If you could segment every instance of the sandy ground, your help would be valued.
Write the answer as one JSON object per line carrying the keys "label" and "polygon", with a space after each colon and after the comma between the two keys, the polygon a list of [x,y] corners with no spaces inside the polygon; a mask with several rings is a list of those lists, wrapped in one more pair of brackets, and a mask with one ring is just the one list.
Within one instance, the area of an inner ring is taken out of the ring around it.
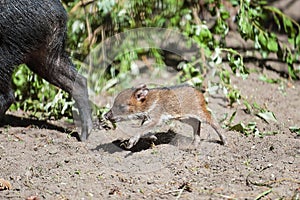
{"label": "sandy ground", "polygon": [[119,129],[106,131],[95,129],[86,143],[78,142],[75,137],[70,137],[63,129],[68,125],[62,121],[58,122],[43,122],[17,117],[19,113],[12,113],[6,116],[6,121],[9,125],[0,128],[0,160],[1,166],[0,177],[10,182],[12,186],[11,190],[0,191],[0,199],[24,199],[30,196],[36,196],[40,199],[206,199],[253,199],[265,194],[261,199],[297,199],[300,195],[300,138],[296,133],[292,133],[288,128],[292,126],[300,126],[300,117],[298,110],[300,103],[300,82],[289,82],[281,78],[274,72],[264,71],[268,76],[281,79],[282,84],[269,84],[259,80],[260,73],[254,73],[245,81],[239,78],[234,78],[233,83],[241,89],[242,95],[246,97],[250,103],[256,102],[274,113],[278,121],[269,124],[260,118],[245,113],[245,106],[236,104],[233,108],[228,106],[222,95],[207,95],[208,105],[216,119],[222,119],[225,114],[231,115],[234,111],[238,112],[233,123],[255,121],[260,134],[271,130],[272,134],[263,135],[253,134],[246,136],[238,132],[223,130],[228,142],[225,147],[213,141],[219,138],[209,127],[205,126],[202,131],[200,147],[196,150],[188,147],[192,139],[192,129],[187,126],[177,123],[170,124],[170,131],[166,133],[158,133],[158,141],[153,145],[149,140],[143,140],[130,150],[126,150],[119,147],[119,139],[128,137],[124,131]]}
{"label": "sandy ground", "polygon": [[[247,114],[243,103],[229,107],[227,102],[221,94],[205,94],[210,109],[213,115],[218,121],[236,112],[233,124],[241,123],[256,122],[256,132],[246,136],[241,133],[224,129],[224,134],[227,139],[227,145],[223,146],[215,142],[218,138],[209,126],[203,127],[199,149],[192,149],[190,145],[192,138],[192,128],[178,123],[169,124],[170,130],[166,133],[167,129],[161,131],[157,134],[158,140],[153,144],[148,140],[141,140],[131,151],[120,148],[120,139],[129,138],[125,129],[109,130],[100,130],[96,128],[85,143],[78,142],[75,137],[69,137],[74,126],[62,121],[38,121],[22,117],[23,113],[7,113],[5,120],[1,122],[0,131],[0,189],[6,187],[1,179],[7,180],[11,185],[9,190],[0,191],[0,199],[58,199],[300,199],[300,136],[290,131],[288,127],[295,126],[300,127],[300,82],[291,82],[279,77],[278,73],[269,70],[258,68],[258,63],[250,63],[251,68],[259,69],[250,75],[246,81],[239,78],[233,78],[233,84],[240,88],[243,96],[251,103],[256,103],[275,114],[277,122],[268,123],[253,114]],[[281,81],[276,84],[271,84],[258,80],[262,73]],[[105,97],[103,105],[111,101],[112,97]],[[153,80],[157,82],[173,79],[163,77],[162,80]]]}

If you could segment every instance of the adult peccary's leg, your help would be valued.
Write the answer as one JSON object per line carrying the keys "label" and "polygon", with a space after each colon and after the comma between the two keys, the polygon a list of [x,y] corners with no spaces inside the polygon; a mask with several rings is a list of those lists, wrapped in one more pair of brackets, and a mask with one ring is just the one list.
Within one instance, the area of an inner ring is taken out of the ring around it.
{"label": "adult peccary's leg", "polygon": [[[12,89],[11,88],[10,82],[6,82],[8,81],[3,77],[5,76],[1,76],[0,79],[0,120],[4,115],[4,114],[6,111],[14,101],[14,94]],[[2,74],[4,73],[1,67],[0,69],[0,74]]]}
{"label": "adult peccary's leg", "polygon": [[30,68],[46,80],[67,92],[70,93],[75,100],[79,111],[81,122],[82,129],[81,136],[82,141],[86,140],[89,132],[92,128],[91,112],[89,104],[87,86],[86,80],[84,77],[77,73],[72,63],[65,53],[62,53],[52,60],[47,60],[49,61],[47,64],[43,62],[43,59],[36,60],[32,60],[27,64]]}
{"label": "adult peccary's leg", "polygon": [[4,114],[6,111],[14,101],[15,100],[14,97],[13,90],[9,88],[9,90],[8,91],[4,93],[1,90],[0,95],[0,120],[4,115]]}
{"label": "adult peccary's leg", "polygon": [[79,74],[77,72],[73,64],[66,53],[64,49],[64,44],[66,36],[66,29],[64,24],[60,24],[60,26],[53,30],[52,34],[47,36],[49,37],[45,40],[49,43],[44,44],[40,49],[30,54],[27,58],[26,65],[31,69],[43,78],[50,82],[52,84],[58,87],[71,94],[75,100],[79,111],[82,130],[81,135],[81,140],[83,141],[87,139],[89,133],[92,128],[91,110],[89,104],[87,86],[87,82],[85,78]]}
{"label": "adult peccary's leg", "polygon": [[79,75],[64,50],[65,46],[67,14],[59,0],[16,0],[0,1],[0,115],[2,115],[13,101],[13,92],[10,86],[12,72],[15,66],[24,63],[37,74],[51,83],[70,93],[77,103],[80,114],[82,130],[81,140],[86,140],[92,127],[92,123],[88,99],[88,95],[85,78]]}
{"label": "adult peccary's leg", "polygon": [[78,74],[76,80],[75,79],[73,90],[70,92],[76,102],[76,105],[79,111],[81,124],[82,129],[81,138],[82,142],[88,138],[88,135],[91,130],[93,126],[91,118],[91,112],[88,97],[87,87],[87,83],[86,79],[82,76]]}
{"label": "adult peccary's leg", "polygon": [[4,115],[4,114],[6,111],[14,101],[15,100],[14,95],[14,93],[11,87],[11,76],[13,71],[13,67],[11,63],[12,59],[9,62],[6,58],[10,57],[9,56],[5,54],[7,52],[5,48],[4,47],[0,45],[0,120]]}

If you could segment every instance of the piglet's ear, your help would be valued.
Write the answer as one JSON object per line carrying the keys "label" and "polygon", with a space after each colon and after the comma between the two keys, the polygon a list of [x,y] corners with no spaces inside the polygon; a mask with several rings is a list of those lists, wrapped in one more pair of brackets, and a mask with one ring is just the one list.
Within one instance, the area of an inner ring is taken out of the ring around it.
{"label": "piglet's ear", "polygon": [[138,86],[134,92],[134,97],[135,97],[137,101],[141,101],[141,102],[145,101],[148,94],[149,90],[145,84],[141,84],[143,85]]}

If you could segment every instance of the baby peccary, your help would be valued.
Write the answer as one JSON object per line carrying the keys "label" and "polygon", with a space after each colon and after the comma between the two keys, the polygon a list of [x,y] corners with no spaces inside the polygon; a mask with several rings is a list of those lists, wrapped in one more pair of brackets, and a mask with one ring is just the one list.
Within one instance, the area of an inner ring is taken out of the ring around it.
{"label": "baby peccary", "polygon": [[172,120],[177,120],[190,125],[193,127],[194,135],[193,143],[196,147],[200,141],[200,135],[201,123],[207,123],[216,131],[221,141],[220,144],[225,144],[225,139],[213,122],[210,114],[207,110],[205,101],[202,93],[193,87],[186,85],[149,89],[143,84],[136,88],[128,89],[120,93],[115,99],[113,106],[110,111],[105,114],[104,117],[112,122],[117,122],[133,120],[141,120],[141,132],[130,138],[124,146],[129,149],[137,143],[141,137],[147,136],[151,129],[165,121]]}
{"label": "baby peccary", "polygon": [[78,74],[73,64],[65,51],[65,41],[67,33],[66,22],[67,24],[67,14],[59,0],[0,0],[0,119],[14,101],[14,93],[11,86],[11,77],[14,70],[17,66],[24,63],[34,72],[54,85],[71,94],[77,104],[80,115],[82,129],[81,140],[86,140],[89,132],[92,128],[91,110],[89,106],[86,79]]}

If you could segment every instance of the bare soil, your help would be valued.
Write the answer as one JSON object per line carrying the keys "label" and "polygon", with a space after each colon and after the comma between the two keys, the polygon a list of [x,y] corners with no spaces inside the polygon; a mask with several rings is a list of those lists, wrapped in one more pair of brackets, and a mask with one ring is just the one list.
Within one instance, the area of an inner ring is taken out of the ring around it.
{"label": "bare soil", "polygon": [[129,137],[121,130],[101,130],[95,129],[86,143],[78,142],[75,137],[70,137],[64,128],[72,129],[72,125],[68,124],[63,121],[50,122],[38,121],[21,117],[21,113],[8,113],[4,123],[9,125],[0,128],[0,160],[1,166],[0,177],[10,182],[12,186],[11,190],[0,191],[0,199],[24,199],[31,196],[35,196],[41,199],[193,199],[254,199],[265,193],[265,199],[297,199],[300,195],[300,138],[288,128],[292,126],[300,126],[300,117],[298,110],[300,103],[300,82],[290,82],[279,77],[277,73],[265,69],[264,74],[282,80],[282,84],[270,84],[259,80],[260,73],[252,73],[248,79],[234,78],[233,84],[240,88],[243,96],[247,97],[250,104],[256,102],[274,113],[278,121],[269,124],[260,118],[245,113],[245,105],[237,104],[229,108],[223,96],[218,94],[210,95],[206,94],[208,101],[208,105],[216,119],[223,119],[225,114],[231,115],[234,111],[238,112],[233,123],[256,121],[258,130],[262,133],[268,131],[272,133],[263,135],[253,134],[246,136],[238,132],[223,130],[228,142],[225,147],[213,141],[218,139],[217,135],[205,125],[201,134],[202,142],[197,150],[189,148],[189,143],[192,139],[191,129],[181,124],[170,124],[171,130],[166,133],[158,133],[158,141],[153,145],[151,141],[143,140],[131,150],[126,150],[119,147],[119,139]]}
{"label": "bare soil", "polygon": [[[256,122],[258,132],[246,136],[239,132],[224,130],[224,134],[227,139],[227,145],[223,146],[217,143],[218,137],[210,128],[204,125],[201,137],[202,141],[198,149],[189,148],[192,139],[191,128],[178,123],[169,124],[170,130],[159,130],[157,135],[158,140],[153,143],[147,139],[142,140],[131,150],[120,148],[120,140],[128,137],[126,130],[100,130],[95,128],[86,143],[78,142],[77,138],[70,135],[75,126],[64,121],[41,121],[30,119],[23,113],[7,113],[4,121],[0,122],[0,178],[9,181],[12,189],[0,191],[0,199],[53,199],[300,199],[300,136],[290,131],[288,127],[295,126],[300,127],[300,81],[293,82],[279,76],[279,73],[258,67],[258,63],[253,62],[247,65],[253,69],[259,69],[244,80],[235,77],[232,84],[237,86],[250,103],[256,103],[273,112],[278,122],[267,123],[262,119],[252,114],[247,114],[242,102],[230,107],[222,94],[206,94],[208,105],[214,117],[219,121],[226,115],[231,116],[232,112],[237,112],[233,124],[241,123]],[[270,77],[279,79],[281,83],[273,84],[266,83],[258,79],[262,73]],[[153,79],[142,77],[137,82],[148,80],[147,82],[166,83],[166,80],[173,81],[169,76]],[[104,97],[103,104],[111,102],[112,97]],[[233,43],[239,40],[233,37]],[[277,67],[284,68],[277,63]]]}

